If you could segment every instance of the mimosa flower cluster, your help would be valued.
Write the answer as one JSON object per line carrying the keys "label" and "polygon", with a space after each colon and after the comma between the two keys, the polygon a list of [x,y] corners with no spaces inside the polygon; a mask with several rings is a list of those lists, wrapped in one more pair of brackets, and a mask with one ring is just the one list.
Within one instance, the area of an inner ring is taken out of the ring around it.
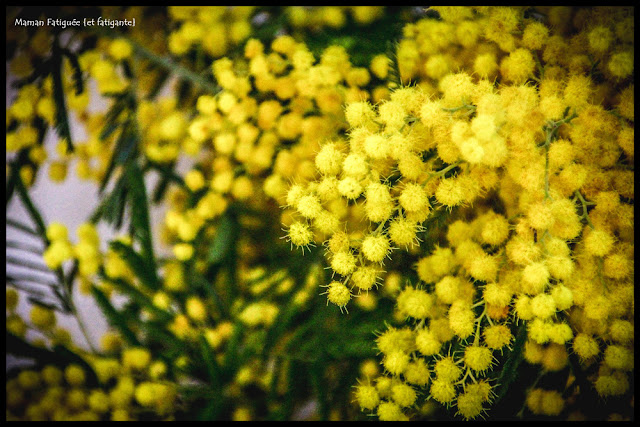
{"label": "mimosa flower cluster", "polygon": [[[294,418],[407,420],[533,417],[552,420],[631,419],[634,399],[634,8],[619,7],[485,7],[277,6],[143,7],[96,7],[104,19],[136,19],[137,26],[122,30],[7,27],[7,65],[16,90],[6,109],[7,195],[25,206],[29,218],[8,218],[7,226],[41,242],[37,247],[19,239],[7,240],[6,341],[36,359],[34,365],[12,371],[7,380],[7,420],[282,420]],[[71,172],[100,188],[100,205],[73,233],[62,218],[42,218],[29,192],[45,176],[62,186]],[[95,347],[79,317],[76,289],[98,304],[111,326]],[[89,348],[82,346],[61,321],[62,312],[77,318]],[[38,283],[37,276],[13,272],[8,265],[54,274],[56,283]],[[162,203],[163,219],[152,227],[149,212],[150,203]],[[111,240],[98,233],[100,221],[119,230]],[[22,263],[11,251],[32,252],[40,259]],[[70,7],[58,11],[63,16],[96,11]],[[166,246],[168,256],[159,256],[156,241]],[[147,189],[149,174],[160,179]]]}
{"label": "mimosa flower cluster", "polygon": [[[435,249],[415,263],[419,281],[415,286],[408,283],[396,297],[398,318],[409,318],[413,326],[387,329],[376,340],[386,375],[357,387],[355,395],[363,410],[375,412],[381,420],[399,420],[433,410],[422,405],[419,395],[452,408],[463,419],[479,418],[487,411],[502,380],[496,355],[510,350],[517,328],[527,328],[523,351],[526,362],[539,365],[549,376],[566,368],[572,353],[583,367],[598,365],[586,381],[603,398],[626,395],[633,370],[633,245],[633,55],[633,13],[623,9],[574,10],[560,7],[542,9],[540,19],[533,19],[536,12],[515,8],[483,8],[435,7],[442,20],[427,19],[404,28],[406,37],[397,48],[402,79],[418,79],[418,88],[436,93],[427,102],[413,95],[421,110],[420,123],[446,122],[445,138],[430,135],[419,142],[434,145],[442,161],[482,172],[464,183],[464,171],[453,178],[441,178],[433,202],[420,207],[425,216],[431,206],[470,205],[453,217]],[[530,389],[525,407],[534,414],[579,419],[585,415],[569,407],[566,395],[579,400],[579,392],[569,384],[563,390]]]}

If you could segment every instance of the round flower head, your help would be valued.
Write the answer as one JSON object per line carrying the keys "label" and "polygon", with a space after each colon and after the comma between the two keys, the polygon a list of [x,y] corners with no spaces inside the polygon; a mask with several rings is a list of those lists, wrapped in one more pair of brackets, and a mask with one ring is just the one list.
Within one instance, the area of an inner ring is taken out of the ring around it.
{"label": "round flower head", "polygon": [[387,220],[392,215],[394,206],[389,189],[386,185],[379,183],[373,183],[366,187],[365,196],[366,199],[365,210],[368,219],[374,222],[381,222]]}
{"label": "round flower head", "polygon": [[405,247],[415,244],[417,239],[416,237],[418,229],[416,222],[405,218],[401,216],[397,216],[390,224],[388,229],[389,237],[391,241],[401,247]]}
{"label": "round flower head", "polygon": [[448,404],[452,402],[456,397],[456,393],[455,388],[452,382],[440,378],[436,378],[436,379],[432,381],[429,393],[433,399],[442,404]]}
{"label": "round flower head", "polygon": [[573,306],[573,292],[567,287],[560,283],[554,287],[551,291],[551,295],[554,301],[557,310],[561,311],[566,310]]}
{"label": "round flower head", "polygon": [[328,300],[334,304],[340,307],[345,307],[351,298],[351,294],[348,288],[341,282],[333,281],[328,285],[327,296]]}
{"label": "round flower head", "polygon": [[356,268],[356,259],[352,253],[348,251],[341,251],[334,254],[331,261],[331,268],[337,273],[343,276],[346,276],[352,273]]}
{"label": "round flower head", "polygon": [[543,393],[540,403],[540,409],[542,414],[549,416],[555,416],[559,415],[562,411],[564,407],[564,400],[559,392],[554,390],[550,390]]}
{"label": "round flower head", "polygon": [[555,313],[556,309],[555,301],[551,295],[545,293],[541,293],[532,298],[531,303],[531,307],[534,315],[539,318],[546,319],[550,317]]}
{"label": "round flower head", "polygon": [[475,317],[473,312],[468,303],[462,300],[456,300],[451,306],[449,313],[449,325],[452,331],[460,338],[464,339],[470,336],[474,330],[474,321]]}
{"label": "round flower head", "polygon": [[287,205],[292,207],[296,207],[299,199],[305,194],[305,190],[303,186],[298,184],[293,184],[289,189],[287,193],[286,199]]}
{"label": "round flower head", "polygon": [[373,159],[384,159],[389,155],[391,148],[389,140],[382,135],[375,133],[367,136],[364,141],[364,150],[367,155],[368,156]]}
{"label": "round flower head", "polygon": [[404,376],[408,383],[416,385],[420,387],[424,387],[428,382],[430,378],[430,374],[428,366],[423,358],[419,358],[414,361],[409,363],[405,371]]}
{"label": "round flower head", "polygon": [[375,113],[371,106],[368,102],[351,102],[353,103],[348,103],[345,109],[345,116],[349,125],[353,128],[366,125],[375,118]]}
{"label": "round flower head", "polygon": [[348,176],[338,181],[338,190],[340,194],[350,200],[354,200],[358,198],[362,193],[363,189],[361,184],[353,177]]}
{"label": "round flower head", "polygon": [[375,387],[367,384],[368,385],[361,384],[356,387],[355,395],[356,399],[362,410],[372,410],[376,408],[380,402],[380,397]]}
{"label": "round flower head", "polygon": [[481,233],[481,238],[484,243],[496,246],[501,244],[508,238],[509,232],[509,222],[503,215],[496,215],[485,223]]}
{"label": "round flower head", "polygon": [[569,341],[573,338],[573,332],[571,328],[567,323],[562,322],[560,323],[554,323],[548,332],[550,341],[557,344],[564,344]]}
{"label": "round flower head", "polygon": [[389,241],[387,237],[381,234],[376,235],[370,234],[363,239],[362,246],[362,253],[367,260],[378,263],[382,263],[382,262],[387,255],[390,249]]}
{"label": "round flower head", "polygon": [[426,328],[423,328],[418,331],[415,339],[417,348],[420,353],[426,356],[430,356],[439,353],[442,346],[442,342],[438,338],[435,333],[430,330]]}
{"label": "round flower head", "polygon": [[288,236],[291,243],[299,247],[305,247],[311,244],[313,239],[313,233],[310,228],[307,224],[302,222],[296,221],[290,225],[288,232]]}
{"label": "round flower head", "polygon": [[378,277],[378,271],[375,267],[371,266],[363,266],[356,269],[351,278],[351,279],[355,287],[361,290],[367,291],[371,289],[376,284]]}
{"label": "round flower head", "polygon": [[42,378],[46,384],[51,386],[58,385],[62,382],[63,374],[61,370],[55,366],[51,365],[46,365],[43,369],[41,373]]}
{"label": "round flower head", "polygon": [[407,287],[397,297],[398,310],[404,315],[418,319],[423,319],[428,317],[431,313],[434,302],[433,296],[424,290]]}
{"label": "round flower head", "polygon": [[460,280],[457,276],[446,276],[436,283],[435,288],[435,293],[438,297],[438,301],[442,302],[446,304],[452,304],[457,299],[458,299],[462,284]]}
{"label": "round flower head", "polygon": [[414,183],[409,183],[404,188],[399,198],[399,203],[406,211],[411,212],[422,211],[420,210],[428,209],[429,205],[427,193],[421,185]]}
{"label": "round flower head", "polygon": [[398,164],[398,169],[405,179],[418,179],[424,170],[424,165],[420,157],[413,153],[403,153],[399,159]]}
{"label": "round flower head", "polygon": [[38,305],[34,305],[31,310],[30,314],[30,318],[33,325],[39,329],[44,330],[48,330],[53,328],[56,324],[56,319],[55,312],[50,309],[43,306]]}
{"label": "round flower head", "polygon": [[304,217],[310,219],[316,218],[322,213],[323,209],[319,197],[313,194],[307,194],[299,198],[297,202],[297,209],[300,214]]}
{"label": "round flower head", "polygon": [[379,336],[376,341],[378,349],[383,353],[389,353],[398,350],[408,353],[412,352],[414,349],[414,332],[409,328],[398,329],[391,327]]}
{"label": "round flower head", "polygon": [[348,251],[350,245],[349,237],[345,232],[339,231],[340,232],[335,232],[329,240],[327,244],[329,251],[335,254],[339,252]]}
{"label": "round flower head", "polygon": [[485,344],[491,349],[496,350],[502,349],[503,347],[508,346],[513,338],[513,336],[508,326],[501,324],[497,324],[488,326],[484,329],[483,334],[485,340]]}
{"label": "round flower head", "polygon": [[604,352],[604,364],[610,368],[625,371],[632,371],[634,367],[634,355],[632,351],[620,345],[614,345],[616,344],[607,346]]}
{"label": "round flower head", "polygon": [[477,417],[481,414],[483,410],[482,403],[483,402],[482,397],[480,394],[467,391],[457,396],[457,414],[461,415],[465,420],[473,419]]}
{"label": "round flower head", "polygon": [[314,219],[314,225],[317,230],[323,233],[329,234],[333,234],[338,229],[340,225],[340,221],[338,217],[334,214],[327,211],[321,211]]}
{"label": "round flower head", "polygon": [[543,291],[548,283],[550,276],[548,268],[541,262],[535,262],[528,265],[523,269],[522,276],[522,284],[524,292],[532,295],[536,295]]}
{"label": "round flower head", "polygon": [[549,342],[549,334],[551,323],[548,322],[536,317],[532,321],[528,323],[528,336],[534,341],[539,344],[543,344]]}
{"label": "round flower head", "polygon": [[490,368],[493,358],[491,348],[473,345],[472,345],[466,347],[464,355],[464,361],[466,365],[474,371],[479,372],[483,372]]}
{"label": "round flower head", "polygon": [[611,323],[609,331],[611,338],[615,341],[619,343],[625,344],[631,342],[634,338],[634,324],[626,320],[618,319],[614,319]]}
{"label": "round flower head", "polygon": [[68,235],[67,227],[63,224],[58,222],[54,222],[49,224],[47,228],[46,233],[47,238],[51,241],[60,240],[66,240]]}
{"label": "round flower head", "polygon": [[378,417],[380,421],[401,421],[407,419],[406,415],[402,413],[400,406],[394,402],[384,401],[378,406],[377,413]]}
{"label": "round flower head", "polygon": [[607,231],[597,229],[592,231],[585,237],[584,241],[585,245],[585,249],[588,253],[592,255],[601,257],[607,255],[611,250],[613,246],[614,242],[614,238]]}
{"label": "round flower head", "polygon": [[455,362],[451,356],[447,356],[437,361],[434,366],[434,370],[437,379],[443,380],[449,382],[453,382],[457,380],[462,374],[462,370]]}
{"label": "round flower head", "polygon": [[507,306],[510,302],[512,297],[512,293],[510,289],[497,283],[490,283],[485,286],[483,293],[484,300],[489,304],[501,307]]}
{"label": "round flower head", "polygon": [[410,385],[400,382],[392,386],[391,391],[391,397],[399,406],[403,407],[407,407],[411,406],[415,403],[417,396],[416,392]]}
{"label": "round flower head", "polygon": [[351,152],[344,160],[343,166],[343,170],[345,174],[349,177],[356,178],[362,178],[369,172],[369,167],[367,161],[363,155],[353,152]]}
{"label": "round flower head", "polygon": [[336,175],[340,173],[344,156],[340,151],[336,143],[328,143],[323,146],[315,159],[315,163],[318,170],[325,175]]}
{"label": "round flower head", "polygon": [[626,376],[623,372],[615,371],[610,375],[599,375],[594,384],[596,390],[599,395],[603,397],[612,396],[618,396],[623,394],[629,389],[629,384]]}
{"label": "round flower head", "polygon": [[383,360],[383,364],[386,370],[391,374],[396,376],[402,374],[406,369],[409,363],[409,355],[401,350],[395,350],[386,354]]}
{"label": "round flower head", "polygon": [[80,366],[75,364],[71,364],[65,369],[64,374],[65,379],[68,384],[72,386],[80,386],[84,384],[85,380],[85,372]]}

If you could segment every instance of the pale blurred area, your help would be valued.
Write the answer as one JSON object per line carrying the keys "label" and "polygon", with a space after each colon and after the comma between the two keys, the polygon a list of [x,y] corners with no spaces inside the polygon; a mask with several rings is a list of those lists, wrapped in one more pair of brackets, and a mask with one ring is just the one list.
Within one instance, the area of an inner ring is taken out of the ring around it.
{"label": "pale blurred area", "polygon": [[[70,160],[68,167],[67,178],[61,183],[52,182],[48,177],[48,160],[39,170],[29,193],[35,206],[40,212],[46,224],[53,222],[59,222],[66,225],[70,242],[74,245],[78,240],[76,231],[80,225],[86,222],[99,204],[102,198],[108,194],[110,185],[101,196],[96,181],[81,180],[76,173],[76,160]],[[108,328],[107,322],[90,295],[82,294],[76,285],[73,296],[79,317],[84,324],[93,348],[100,349],[100,337]],[[151,222],[156,256],[171,256],[170,248],[158,244],[159,227],[164,217],[164,205],[150,205]],[[57,325],[68,330],[71,334],[76,345],[85,349],[90,348],[78,325],[78,321],[75,317],[57,313]],[[6,209],[6,216],[30,225],[34,224],[16,193]],[[120,231],[116,232],[106,223],[100,222],[97,227],[100,237],[101,252],[107,251],[109,240],[126,232],[129,218],[125,215],[125,224]],[[42,241],[12,227],[6,226],[6,239],[27,243],[34,246],[42,247]],[[70,121],[72,138],[75,143],[86,141],[87,137],[84,127],[76,119],[75,114],[71,112]],[[108,107],[106,101],[98,96],[94,85],[90,84],[87,87],[91,94],[89,112],[105,111]],[[55,159],[59,156],[54,149],[59,138],[54,129],[49,129],[46,135],[44,146],[48,154],[48,159]],[[45,266],[43,260],[33,253],[7,248],[6,254]],[[20,297],[17,313],[28,322],[31,306],[25,292],[19,291]],[[6,108],[10,105],[11,100],[15,97],[16,90],[10,86],[14,79],[9,73],[9,65],[7,61],[6,66]],[[153,173],[146,176],[147,192],[148,196],[158,179]],[[23,268],[7,263],[6,274],[22,272],[27,273]],[[7,370],[19,363],[25,363],[7,354],[6,363]],[[36,332],[28,329],[26,337],[29,341],[43,337]],[[55,275],[42,272],[28,273],[41,277],[55,279]],[[39,286],[49,297],[45,301],[55,301],[52,292],[45,287]],[[178,170],[188,170],[190,161],[178,163]],[[67,272],[71,267],[72,261],[67,261],[63,267]],[[168,84],[159,96],[165,95],[171,90]],[[6,162],[10,161],[15,153],[6,153]]]}

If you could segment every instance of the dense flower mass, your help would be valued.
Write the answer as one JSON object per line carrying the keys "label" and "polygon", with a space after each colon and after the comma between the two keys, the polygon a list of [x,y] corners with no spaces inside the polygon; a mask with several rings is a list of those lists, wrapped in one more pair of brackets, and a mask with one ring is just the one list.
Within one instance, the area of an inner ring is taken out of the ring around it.
{"label": "dense flower mass", "polygon": [[[7,337],[37,363],[7,378],[7,420],[292,419],[311,409],[317,418],[400,420],[546,417],[550,419],[632,419],[634,388],[634,8],[440,6],[423,10],[377,6],[203,7],[98,8],[112,19],[136,19],[140,24],[125,31],[7,25],[8,67],[16,89],[6,112],[7,205],[14,194],[27,209],[31,223],[9,217],[6,226],[39,240],[39,247],[7,239],[7,249],[38,253],[36,262],[21,265],[56,274],[50,297],[21,283],[34,279],[8,269],[21,261],[7,256]],[[74,234],[59,217],[45,223],[29,193],[44,175],[55,184],[63,184],[71,172],[99,187],[102,202]],[[74,287],[97,303],[111,325],[97,350],[82,328],[89,348],[80,347],[58,321],[64,314],[78,317]],[[151,200],[165,207],[158,237],[152,234],[149,210]],[[100,221],[121,232],[112,240],[98,233]],[[59,14],[94,14],[93,8],[71,8]],[[160,178],[149,194],[144,181],[149,174]],[[27,8],[10,11],[18,17],[38,18]],[[158,257],[158,241],[168,248],[169,257]]]}

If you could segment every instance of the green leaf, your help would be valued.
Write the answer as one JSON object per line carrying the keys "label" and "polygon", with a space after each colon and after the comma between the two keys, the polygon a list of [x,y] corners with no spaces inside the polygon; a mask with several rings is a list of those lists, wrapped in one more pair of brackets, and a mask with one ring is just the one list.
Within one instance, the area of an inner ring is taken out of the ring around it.
{"label": "green leaf", "polygon": [[124,126],[120,135],[119,136],[114,149],[113,154],[102,181],[99,190],[101,193],[105,189],[107,184],[117,165],[123,165],[129,162],[135,155],[137,151],[137,138],[129,128],[128,126]]}
{"label": "green leaf", "polygon": [[19,221],[12,218],[7,217],[6,220],[6,225],[15,228],[32,235],[33,236],[39,236],[39,233],[31,228],[31,227]]}
{"label": "green leaf", "polygon": [[119,278],[111,278],[105,275],[104,272],[101,272],[102,276],[107,280],[118,288],[122,292],[129,296],[134,301],[141,305],[160,320],[163,321],[168,321],[173,317],[170,313],[155,306],[149,297],[137,289],[126,280]]}
{"label": "green leaf", "polygon": [[62,52],[69,60],[73,71],[72,76],[75,88],[75,95],[77,96],[81,94],[84,90],[83,72],[78,61],[78,58],[76,54],[67,49],[62,49]]}
{"label": "green leaf", "polygon": [[157,291],[161,285],[155,269],[139,254],[129,245],[119,241],[114,241],[109,244],[113,250],[119,253],[129,266],[144,286]]}
{"label": "green leaf", "polygon": [[231,217],[231,214],[226,213],[219,221],[215,236],[209,248],[208,256],[207,260],[209,265],[214,265],[223,261],[227,256],[231,247],[235,243],[233,237],[235,224]]}
{"label": "green leaf", "polygon": [[171,183],[177,184],[181,187],[186,188],[183,178],[174,172],[175,162],[170,163],[166,165],[157,164],[157,163],[149,161],[146,166],[147,167],[154,169],[161,174],[161,178],[155,188],[152,198],[154,203],[159,203],[163,198],[165,193]]}
{"label": "green leaf", "polygon": [[45,223],[40,213],[32,202],[27,190],[23,183],[21,179],[17,179],[15,183],[15,187],[18,192],[19,196],[36,226],[37,231],[44,240],[48,243],[48,239],[46,239],[46,228]]}
{"label": "green leaf", "polygon": [[215,287],[213,282],[209,282],[199,273],[194,269],[190,269],[186,272],[189,276],[189,283],[192,283],[196,289],[200,288],[212,299],[223,317],[228,317],[230,301],[222,298]]}
{"label": "green leaf", "polygon": [[199,341],[200,349],[202,356],[204,362],[211,382],[211,386],[214,388],[220,388],[221,373],[221,369],[216,360],[215,355],[204,335],[199,335]]}
{"label": "green leaf", "polygon": [[37,365],[41,367],[51,364],[63,368],[73,363],[79,365],[85,370],[87,387],[97,386],[98,382],[97,376],[91,367],[82,357],[65,347],[57,345],[51,350],[44,348],[34,346],[7,331],[6,334],[6,353],[17,356],[35,360]]}
{"label": "green leaf", "polygon": [[224,368],[227,373],[235,372],[239,364],[240,344],[242,337],[244,329],[243,325],[240,322],[236,322],[234,325],[233,333],[227,345],[227,350],[223,364]]}
{"label": "green leaf", "polygon": [[70,127],[68,119],[68,113],[65,100],[64,89],[62,78],[63,69],[62,52],[57,37],[53,44],[52,56],[53,64],[52,68],[53,98],[56,108],[55,122],[58,135],[67,142],[67,147],[70,153],[74,151],[71,135]]}
{"label": "green leaf", "polygon": [[198,421],[205,421],[216,420],[218,419],[223,408],[225,406],[220,393],[218,393],[217,396],[209,400],[207,405],[198,413],[197,418]]}
{"label": "green leaf", "polygon": [[99,137],[100,140],[104,140],[108,138],[117,130],[121,127],[121,123],[115,122],[116,121],[109,122],[107,121],[102,129],[100,134]]}
{"label": "green leaf", "polygon": [[515,341],[513,349],[503,366],[501,373],[497,381],[499,388],[496,394],[496,397],[493,403],[494,404],[498,403],[506,394],[511,384],[518,377],[518,367],[523,359],[523,350],[527,335],[527,329],[525,324],[523,323],[519,328]]}
{"label": "green leaf", "polygon": [[314,397],[317,399],[319,410],[320,420],[323,421],[329,419],[328,385],[325,379],[324,375],[326,371],[326,364],[321,358],[312,364],[310,371],[310,378],[313,390]]}
{"label": "green leaf", "polygon": [[140,343],[135,334],[129,327],[124,316],[115,309],[110,301],[102,291],[96,287],[92,287],[91,292],[96,302],[106,317],[110,325],[118,329],[123,338],[132,346],[138,346]]}
{"label": "green leaf", "polygon": [[123,222],[124,210],[126,202],[127,190],[125,184],[125,178],[123,175],[116,183],[113,189],[109,195],[107,195],[91,216],[90,221],[95,224],[102,218],[104,218],[106,222],[113,225],[116,229],[120,228]]}
{"label": "green leaf", "polygon": [[148,202],[145,184],[141,170],[134,162],[126,169],[127,185],[129,192],[129,200],[131,208],[131,226],[134,232],[134,237],[140,242],[142,251],[142,256],[145,257],[150,268],[157,269],[154,254],[152,240],[152,235],[150,225],[150,218],[148,208]]}
{"label": "green leaf", "polygon": [[145,322],[141,321],[137,324],[147,333],[147,341],[152,340],[163,345],[168,348],[179,349],[183,349],[185,344],[172,333],[166,329],[166,325],[160,325],[154,322]]}

